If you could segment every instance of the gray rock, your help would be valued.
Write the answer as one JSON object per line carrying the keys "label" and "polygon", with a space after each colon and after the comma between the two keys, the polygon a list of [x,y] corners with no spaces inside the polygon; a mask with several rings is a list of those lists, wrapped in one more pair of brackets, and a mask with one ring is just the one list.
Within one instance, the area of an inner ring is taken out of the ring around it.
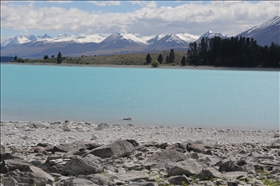
{"label": "gray rock", "polygon": [[88,161],[77,156],[74,156],[72,160],[71,160],[63,167],[62,171],[62,175],[68,176],[69,175],[77,176],[81,174],[86,175],[92,174],[101,173],[102,170],[101,169],[99,165],[93,161]]}
{"label": "gray rock", "polygon": [[200,172],[200,173],[196,175],[196,177],[202,180],[215,178],[219,178],[221,175],[216,169],[209,167],[205,168]]}
{"label": "gray rock", "polygon": [[4,160],[11,159],[15,159],[13,155],[11,153],[5,152],[2,153],[2,151],[0,151],[0,162]]}
{"label": "gray rock", "polygon": [[198,143],[192,142],[193,143],[188,143],[186,147],[189,152],[191,151],[199,153],[207,154],[212,155],[211,151],[209,149],[213,148],[211,146]]}
{"label": "gray rock", "polygon": [[111,126],[106,123],[102,122],[100,122],[95,129],[96,130],[102,130],[110,127]]}
{"label": "gray rock", "polygon": [[64,185],[67,186],[97,186],[97,184],[95,184],[91,181],[86,179],[80,178],[75,178],[73,179],[69,179],[65,180]]}
{"label": "gray rock", "polygon": [[10,175],[20,184],[26,184],[31,185],[33,184],[39,186],[44,186],[47,184],[51,184],[54,182],[54,178],[46,172],[39,168],[31,165],[23,161],[11,161],[5,160],[5,167],[8,174],[9,175]]}
{"label": "gray rock", "polygon": [[228,186],[238,186],[238,181],[228,181]]}
{"label": "gray rock", "polygon": [[1,184],[3,184],[3,186],[18,186],[18,182],[12,177],[7,178],[5,177],[1,179]]}
{"label": "gray rock", "polygon": [[83,178],[91,181],[96,184],[101,186],[102,185],[108,185],[109,181],[109,177],[108,179],[105,175],[101,174],[92,174],[90,175],[81,175],[77,177],[79,178]]}
{"label": "gray rock", "polygon": [[231,160],[226,162],[225,162],[221,164],[219,168],[219,172],[226,172],[239,171],[243,171],[243,169],[232,161]]}
{"label": "gray rock", "polygon": [[165,150],[163,151],[162,151],[148,158],[147,162],[166,163],[169,162],[176,162],[185,160],[187,157],[181,152],[180,152],[173,150]]}
{"label": "gray rock", "polygon": [[87,146],[86,145],[87,143],[79,141],[77,141],[73,143],[66,143],[55,146],[50,150],[49,151],[53,152],[51,153],[60,152],[66,152],[73,151],[73,152],[78,150],[82,148],[85,148],[86,150]]}
{"label": "gray rock", "polygon": [[96,148],[89,153],[99,157],[103,158],[116,157],[121,157],[130,155],[131,153],[135,148],[131,143],[126,140],[118,140],[120,141],[116,141],[111,144],[101,146],[97,148]]}
{"label": "gray rock", "polygon": [[70,121],[66,120],[65,120],[62,125],[62,130],[65,131],[71,131],[71,129],[68,125],[70,124]]}
{"label": "gray rock", "polygon": [[49,128],[50,126],[50,124],[45,122],[39,121],[33,121],[35,122],[30,122],[32,125],[33,126],[36,128]]}
{"label": "gray rock", "polygon": [[46,172],[39,168],[34,166],[30,166],[30,168],[32,172],[30,175],[30,177],[35,178],[35,183],[37,186],[41,186],[41,185],[43,186],[47,184],[52,184],[54,182],[54,178]]}
{"label": "gray rock", "polygon": [[130,186],[158,186],[158,184],[157,183],[149,182],[141,182],[137,183],[132,183],[128,185]]}
{"label": "gray rock", "polygon": [[199,174],[202,170],[202,166],[195,161],[191,159],[186,159],[186,160],[175,163],[166,163],[165,167],[167,171],[167,174],[170,176],[180,175],[185,174],[187,176],[191,176]]}
{"label": "gray rock", "polygon": [[171,176],[168,180],[169,183],[171,184],[178,185],[182,185],[184,183],[188,185],[189,183],[190,185],[190,182],[188,178],[188,177],[185,176],[185,175],[182,175],[178,176]]}
{"label": "gray rock", "polygon": [[194,159],[198,159],[199,158],[198,153],[194,152],[187,154],[188,157]]}
{"label": "gray rock", "polygon": [[1,173],[5,173],[16,170],[17,169],[23,172],[31,172],[30,168],[30,164],[28,164],[25,160],[17,159],[7,159],[9,160],[4,160],[1,165],[1,171],[0,171]]}

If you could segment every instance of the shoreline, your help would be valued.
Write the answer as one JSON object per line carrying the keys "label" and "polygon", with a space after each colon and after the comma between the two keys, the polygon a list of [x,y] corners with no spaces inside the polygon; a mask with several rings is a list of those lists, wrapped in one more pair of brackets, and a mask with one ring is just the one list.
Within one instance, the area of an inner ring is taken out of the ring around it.
{"label": "shoreline", "polygon": [[[144,142],[144,143],[153,141],[161,143],[167,141],[171,143],[189,141],[202,141],[203,143],[214,144],[240,144],[246,142],[265,144],[273,142],[280,131],[279,129],[273,130],[261,130],[257,129],[253,130],[240,129],[220,128],[183,127],[169,126],[145,126],[135,125],[130,123],[126,124],[108,124],[104,122],[94,123],[83,121],[79,122],[66,120],[65,122],[59,121],[54,122],[36,121],[23,122],[13,121],[1,121],[1,145],[8,143],[8,144],[19,143],[24,146],[39,142],[47,142],[55,145],[62,141],[79,141],[90,140],[93,134],[98,136],[99,142],[106,143],[119,139],[133,139],[140,142]],[[65,133],[63,124],[67,122],[68,129],[67,134],[73,137],[73,139],[67,139],[61,133]],[[30,136],[23,141],[19,140],[25,135]],[[101,125],[100,130],[96,128]],[[36,139],[34,142],[34,135]]]}
{"label": "shoreline", "polygon": [[63,63],[59,64],[53,63],[24,63],[6,62],[2,62],[1,65],[9,64],[16,65],[22,65],[41,66],[49,66],[76,67],[92,67],[111,68],[137,68],[164,69],[168,69],[195,70],[223,70],[242,71],[280,71],[280,68],[271,68],[251,67],[253,68],[247,67],[224,67],[204,66],[189,66],[191,65],[183,66],[173,66],[161,65],[158,67],[151,67],[151,65],[122,65],[102,64],[75,64]]}

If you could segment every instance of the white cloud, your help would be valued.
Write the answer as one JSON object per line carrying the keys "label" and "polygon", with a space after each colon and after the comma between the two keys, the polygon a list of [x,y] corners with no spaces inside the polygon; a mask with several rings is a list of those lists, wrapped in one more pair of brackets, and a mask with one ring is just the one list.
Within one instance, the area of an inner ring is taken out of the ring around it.
{"label": "white cloud", "polygon": [[74,2],[72,1],[60,1],[48,0],[48,2],[61,4],[70,3]]}
{"label": "white cloud", "polygon": [[139,5],[143,7],[154,8],[158,7],[157,6],[156,2],[154,1],[131,1],[132,5]]}
{"label": "white cloud", "polygon": [[121,2],[119,1],[90,1],[90,3],[91,3],[98,6],[117,6],[121,5]]}
{"label": "white cloud", "polygon": [[[130,3],[142,3],[142,8],[134,11],[123,13],[113,13],[91,12],[85,11],[75,8],[70,9],[55,7],[35,8],[33,4],[25,5],[18,5],[5,3],[1,5],[1,27],[25,31],[32,30],[39,30],[64,32],[70,32],[79,34],[125,32],[132,33],[149,34],[172,33],[186,32],[199,35],[209,30],[220,32],[229,35],[234,35],[268,20],[279,14],[279,6],[274,6],[275,2],[262,1],[253,3],[249,1],[241,2],[235,2],[219,1],[206,4],[193,2],[174,7],[168,7],[164,6],[158,7],[155,2],[136,2],[134,1]],[[110,3],[117,5],[120,1],[102,1],[101,3],[105,3],[108,7]],[[94,3],[99,3],[96,0]]]}

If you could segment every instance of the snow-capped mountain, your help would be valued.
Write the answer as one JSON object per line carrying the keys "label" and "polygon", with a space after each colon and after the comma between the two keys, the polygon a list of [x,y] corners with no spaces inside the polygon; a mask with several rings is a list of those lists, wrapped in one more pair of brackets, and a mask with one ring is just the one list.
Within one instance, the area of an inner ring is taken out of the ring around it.
{"label": "snow-capped mountain", "polygon": [[188,46],[188,42],[185,40],[181,38],[176,34],[170,34],[164,35],[166,34],[160,34],[162,35],[158,35],[151,39],[146,42],[149,44],[149,48],[160,48],[164,47],[179,48],[177,47],[183,48],[187,48]]}
{"label": "snow-capped mountain", "polygon": [[199,37],[196,41],[197,43],[201,43],[199,42],[203,39],[201,38],[206,38],[210,39],[216,37],[226,38],[227,36],[223,34],[218,32],[214,32],[209,30],[210,31],[208,31]]}
{"label": "snow-capped mountain", "polygon": [[175,35],[177,35],[177,36],[186,42],[190,43],[191,42],[195,41],[200,37],[197,35],[195,35],[187,33],[180,33]]}
{"label": "snow-capped mountain", "polygon": [[[20,35],[5,40],[1,40],[1,56],[12,56],[16,55],[25,58],[39,58],[45,55],[51,55],[56,54],[60,51],[66,56],[95,55],[121,53],[149,52],[156,51],[169,50],[172,48],[177,50],[179,49],[185,51],[189,43],[194,41],[199,42],[203,37],[212,38],[216,36],[227,38],[223,33],[209,31],[200,36],[186,33],[150,35],[144,36],[139,34],[125,33],[114,33],[110,35],[101,35],[97,34],[87,35],[83,35],[61,34],[56,37],[52,37],[46,34],[42,36],[26,35]],[[279,44],[280,26],[280,17],[277,16],[272,19],[258,26],[256,26],[244,32],[240,33],[237,37],[241,36],[246,37],[252,37],[261,45],[269,45],[273,42]]]}
{"label": "snow-capped mountain", "polygon": [[20,35],[16,36],[12,38],[7,39],[3,41],[1,41],[1,47],[3,47],[15,45],[27,43],[32,42],[37,40],[37,38],[33,35]]}
{"label": "snow-capped mountain", "polygon": [[77,35],[73,35],[65,33],[64,34],[60,34],[56,37],[52,38],[52,37],[46,34],[42,36],[26,35],[21,35],[1,41],[1,47],[13,46],[15,45],[38,42],[51,43],[56,43],[54,42],[60,43],[58,42],[67,43],[100,43],[103,39],[104,41],[105,37],[98,34],[88,35],[80,35],[82,36]]}
{"label": "snow-capped mountain", "polygon": [[260,46],[261,45],[266,45],[270,46],[271,42],[273,42],[277,44],[280,44],[280,16],[277,16],[260,25],[249,29],[237,35],[237,37],[241,36],[243,37],[247,37],[254,38]]}

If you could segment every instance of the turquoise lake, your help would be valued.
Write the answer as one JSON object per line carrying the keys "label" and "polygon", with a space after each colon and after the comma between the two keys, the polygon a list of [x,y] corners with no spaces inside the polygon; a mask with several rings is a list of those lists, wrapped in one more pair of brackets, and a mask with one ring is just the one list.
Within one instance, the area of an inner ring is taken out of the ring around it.
{"label": "turquoise lake", "polygon": [[[149,68],[130,68],[88,67],[48,66],[1,64],[1,121],[33,121],[37,120],[46,121],[62,121],[66,120],[85,121],[96,123],[103,121],[109,124],[126,124],[131,123],[137,125],[178,126],[191,127],[247,129],[262,129],[266,130],[279,129],[279,71],[216,70]],[[133,121],[123,121],[128,117],[132,117]]]}

